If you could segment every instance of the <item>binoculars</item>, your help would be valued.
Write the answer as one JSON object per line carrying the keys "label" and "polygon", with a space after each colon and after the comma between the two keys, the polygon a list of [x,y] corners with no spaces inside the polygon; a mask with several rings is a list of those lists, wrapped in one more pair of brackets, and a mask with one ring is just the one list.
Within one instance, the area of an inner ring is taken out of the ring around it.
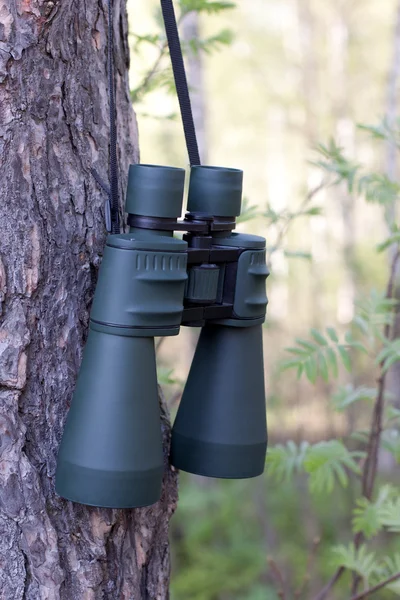
{"label": "binoculars", "polygon": [[[56,492],[64,498],[87,505],[115,508],[129,508],[151,505],[160,499],[164,467],[154,337],[178,335],[181,325],[202,328],[190,371],[172,431],[170,462],[174,467],[199,475],[222,478],[249,478],[263,473],[267,443],[262,334],[267,304],[265,281],[268,275],[264,237],[233,232],[241,207],[243,172],[235,169],[195,166],[191,170],[186,217],[180,221],[185,183],[185,169],[140,164],[130,166],[126,204],[130,233],[108,235],[91,311],[89,334],[77,383],[59,451],[56,475]],[[183,239],[172,237],[175,231],[184,231]]]}

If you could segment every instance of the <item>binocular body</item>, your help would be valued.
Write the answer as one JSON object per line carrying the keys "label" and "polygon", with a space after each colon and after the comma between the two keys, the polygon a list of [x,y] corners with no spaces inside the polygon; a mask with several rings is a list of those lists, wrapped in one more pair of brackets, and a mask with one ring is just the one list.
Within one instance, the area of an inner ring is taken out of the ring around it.
{"label": "binocular body", "polygon": [[[267,441],[262,342],[262,324],[265,319],[267,300],[264,283],[268,273],[265,261],[265,239],[257,236],[232,232],[241,206],[242,172],[234,169],[192,167],[187,216],[180,222],[184,185],[185,170],[145,165],[131,165],[129,175],[126,209],[131,233],[108,235],[91,312],[89,335],[59,453],[56,477],[56,490],[62,497],[85,504],[117,508],[137,507],[152,504],[160,498],[164,464],[158,396],[154,337],[178,335],[181,325],[202,328],[193,361],[172,432],[170,461],[175,467],[201,475],[226,478],[252,477],[263,473]],[[183,240],[173,237],[174,231],[184,231]]]}

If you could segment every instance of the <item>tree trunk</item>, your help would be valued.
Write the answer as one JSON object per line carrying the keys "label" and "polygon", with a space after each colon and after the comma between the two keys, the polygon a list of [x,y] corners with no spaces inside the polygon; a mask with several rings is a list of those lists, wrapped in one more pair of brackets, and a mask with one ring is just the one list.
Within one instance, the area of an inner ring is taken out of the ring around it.
{"label": "tree trunk", "polygon": [[[162,501],[152,507],[133,510],[105,510],[73,504],[54,495],[54,477],[57,452],[82,355],[82,348],[86,337],[90,306],[105,238],[103,215],[104,195],[89,172],[92,166],[107,180],[109,132],[107,85],[107,5],[97,0],[0,0],[0,161],[1,167],[0,198],[0,600],[168,599],[169,562],[168,523],[176,503],[176,476],[166,464]],[[136,121],[129,100],[126,0],[114,0],[116,75],[120,172],[125,181],[128,163],[138,161]],[[162,420],[167,458],[169,423],[164,411]]]}

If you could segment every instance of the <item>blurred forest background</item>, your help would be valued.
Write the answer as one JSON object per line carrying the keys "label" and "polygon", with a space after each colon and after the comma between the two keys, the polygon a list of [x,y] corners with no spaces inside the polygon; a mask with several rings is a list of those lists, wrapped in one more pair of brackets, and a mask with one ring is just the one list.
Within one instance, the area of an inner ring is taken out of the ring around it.
{"label": "blurred forest background", "polygon": [[[269,430],[272,466],[263,477],[250,481],[220,482],[182,474],[180,480],[180,502],[172,524],[172,600],[266,600],[314,598],[340,566],[337,544],[348,546],[358,528],[352,511],[361,492],[357,468],[346,462],[334,472],[335,485],[315,486],[310,495],[308,477],[299,466],[304,446],[330,440],[348,440],[354,453],[362,442],[362,430],[370,427],[371,406],[381,368],[348,343],[351,370],[340,365],[337,378],[310,373],[298,379],[292,370],[281,371],[282,361],[294,357],[285,350],[296,338],[309,339],[311,329],[334,328],[332,343],[354,324],[358,310],[378,327],[386,322],[378,305],[387,285],[393,248],[389,242],[379,253],[376,247],[391,235],[396,243],[397,159],[398,150],[397,113],[400,79],[400,9],[398,0],[238,0],[234,3],[197,3],[198,11],[184,11],[191,4],[182,0],[180,23],[203,163],[244,169],[245,209],[239,228],[267,237],[271,275],[267,283],[270,302],[264,338]],[[157,0],[129,0],[132,98],[139,123],[141,163],[187,166],[187,156]],[[160,377],[173,418],[193,354],[198,331],[185,329],[178,338],[167,338],[158,345]],[[397,428],[393,426],[379,458],[379,485],[400,483],[397,461],[400,457]],[[386,533],[374,537],[362,530],[376,556],[390,553],[396,563],[400,536]],[[386,382],[394,417],[400,404],[400,374],[394,358]],[[346,572],[328,598],[350,598],[351,576]],[[374,595],[382,600],[400,595],[399,583]],[[372,583],[362,569],[354,567],[367,588]],[[280,455],[292,460],[291,466],[276,465]],[[365,521],[376,518],[370,506]],[[375,126],[371,129],[359,128],[359,124]]]}

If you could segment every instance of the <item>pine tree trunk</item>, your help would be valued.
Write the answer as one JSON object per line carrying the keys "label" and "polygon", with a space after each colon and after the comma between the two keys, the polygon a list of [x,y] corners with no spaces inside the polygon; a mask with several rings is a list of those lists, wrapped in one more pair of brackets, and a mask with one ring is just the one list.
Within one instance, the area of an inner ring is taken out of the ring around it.
{"label": "pine tree trunk", "polygon": [[[107,180],[109,128],[107,89],[107,6],[104,0],[0,0],[0,315],[0,600],[128,600],[168,598],[169,562],[168,523],[176,503],[176,477],[167,465],[162,500],[151,508],[132,510],[104,510],[73,504],[54,495],[54,479],[56,455],[82,355],[88,325],[89,311],[105,238],[103,219],[104,195],[89,172],[92,166]],[[124,176],[129,163],[138,160],[136,121],[129,100],[126,0],[114,0],[119,150],[120,173]],[[170,426],[164,412],[163,423],[166,457]]]}

